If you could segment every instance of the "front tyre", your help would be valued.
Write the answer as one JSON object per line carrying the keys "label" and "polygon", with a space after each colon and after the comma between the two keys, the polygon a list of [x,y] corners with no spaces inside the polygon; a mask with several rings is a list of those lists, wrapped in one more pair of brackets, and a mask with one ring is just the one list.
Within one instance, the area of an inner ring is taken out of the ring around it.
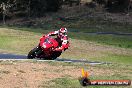
{"label": "front tyre", "polygon": [[51,56],[45,57],[44,56],[44,60],[54,60],[61,55],[62,52],[60,51],[61,52],[57,51],[54,51]]}
{"label": "front tyre", "polygon": [[27,59],[31,59],[35,58],[36,54],[35,56],[35,52],[38,52],[39,51],[39,47],[37,47],[35,48],[28,53]]}
{"label": "front tyre", "polygon": [[27,58],[27,59],[31,59],[35,58],[34,54],[35,53],[31,50],[28,55]]}

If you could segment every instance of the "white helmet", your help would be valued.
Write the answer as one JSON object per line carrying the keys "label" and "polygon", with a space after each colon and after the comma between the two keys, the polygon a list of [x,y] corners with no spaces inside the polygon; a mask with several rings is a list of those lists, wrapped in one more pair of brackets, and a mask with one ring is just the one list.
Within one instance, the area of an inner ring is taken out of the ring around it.
{"label": "white helmet", "polygon": [[67,33],[67,29],[66,28],[62,28],[59,30],[59,34],[62,35],[66,35]]}

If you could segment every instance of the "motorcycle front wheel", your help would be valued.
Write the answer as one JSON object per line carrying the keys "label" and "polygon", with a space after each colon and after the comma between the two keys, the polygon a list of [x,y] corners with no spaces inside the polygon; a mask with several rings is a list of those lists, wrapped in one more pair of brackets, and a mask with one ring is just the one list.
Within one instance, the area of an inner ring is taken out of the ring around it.
{"label": "motorcycle front wheel", "polygon": [[36,54],[35,53],[39,51],[39,47],[40,46],[36,47],[29,52],[27,58],[27,59],[31,59],[35,58]]}

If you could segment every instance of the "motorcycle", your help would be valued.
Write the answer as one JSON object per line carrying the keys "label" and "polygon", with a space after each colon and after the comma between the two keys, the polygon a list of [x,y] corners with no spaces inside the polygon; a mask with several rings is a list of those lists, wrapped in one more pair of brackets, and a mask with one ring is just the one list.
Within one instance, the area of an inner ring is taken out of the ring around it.
{"label": "motorcycle", "polygon": [[[44,36],[40,38],[40,41],[38,46],[33,49],[29,52],[27,58],[29,59],[38,58],[42,59],[41,58],[48,60],[47,59],[49,60],[53,60],[60,56],[62,52],[63,51],[54,51],[55,48],[59,47],[59,43],[56,38],[52,38],[51,36]],[[64,52],[67,48],[68,50],[69,44],[69,43],[68,43],[64,50]]]}

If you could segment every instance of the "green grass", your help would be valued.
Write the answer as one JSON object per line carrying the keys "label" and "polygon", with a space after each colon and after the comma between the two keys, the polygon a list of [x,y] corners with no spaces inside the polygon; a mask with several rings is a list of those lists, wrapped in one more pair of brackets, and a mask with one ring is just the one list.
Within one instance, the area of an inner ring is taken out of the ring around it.
{"label": "green grass", "polygon": [[105,58],[105,57],[101,59],[104,61],[112,62],[117,63],[130,64],[132,64],[132,56],[118,55],[109,55],[109,56]]}
{"label": "green grass", "polygon": [[[47,82],[46,83],[47,86],[43,85],[40,87],[45,88],[45,87],[48,88],[81,88],[82,87],[79,83],[78,79],[74,80],[76,79],[65,78],[67,77],[63,78],[58,78],[54,80]],[[52,84],[53,82],[53,86]]]}
{"label": "green grass", "polygon": [[[72,29],[73,28],[69,29],[69,31],[77,31],[75,32],[68,32],[68,36],[71,38],[79,39],[81,40],[85,40],[101,44],[105,45],[109,45],[118,47],[123,48],[132,48],[132,36],[115,35],[105,35],[99,34],[101,35],[92,34],[84,33],[87,32],[92,32],[88,30],[95,30],[93,29],[74,29],[76,28]],[[11,28],[16,30],[27,31],[32,32],[38,35],[46,34],[51,31],[53,31],[52,29],[48,29],[36,28],[29,28],[13,27],[8,27],[6,28]],[[121,28],[119,31],[124,33],[124,30],[123,32]],[[93,31],[96,32],[98,32],[98,30]],[[130,28],[129,31],[132,27],[127,27]],[[110,32],[108,31],[106,30],[106,32]],[[119,29],[118,27],[117,29]]]}
{"label": "green grass", "polygon": [[[81,86],[81,85],[78,79],[64,78],[57,78],[57,79],[47,82],[47,84],[40,87],[45,88],[45,87],[48,88],[124,88],[124,86],[119,86],[121,87],[115,86],[89,86],[85,87]],[[102,76],[100,77],[92,77],[94,78],[90,77],[91,79],[92,80],[103,79],[101,80],[105,79],[110,80],[108,79],[114,80],[112,79],[117,79],[118,78],[119,79],[123,79],[121,75],[121,78],[120,77],[119,75],[114,75],[116,76],[106,77]],[[125,86],[125,88],[132,88],[129,86]],[[126,78],[125,76],[124,78]]]}
{"label": "green grass", "polygon": [[72,38],[80,39],[89,41],[94,42],[101,44],[114,46],[124,48],[132,48],[132,36],[125,36],[117,35],[119,36],[115,35],[97,35],[82,33],[69,33],[69,36]]}
{"label": "green grass", "polygon": [[126,56],[128,55],[121,55],[113,54],[109,54],[103,57],[93,58],[89,59],[91,60],[104,62],[109,62],[117,64],[117,63],[126,64],[127,65],[128,64],[132,64],[132,56],[130,55]]}
{"label": "green grass", "polygon": [[[0,37],[0,49],[2,49],[11,52],[21,54],[27,54],[31,49],[37,45],[42,34],[38,32],[42,31],[41,29],[33,29],[33,32],[28,32],[32,30],[29,28],[18,28],[18,31],[16,27],[14,31],[14,29],[1,29],[0,32],[1,32]],[[93,42],[97,44],[99,43],[100,44],[105,45],[109,45],[122,48],[132,48],[132,40],[131,36],[122,36],[106,35],[90,35],[82,33],[78,33],[70,32],[69,34],[70,38],[82,39],[85,40]],[[114,54],[114,52],[105,52],[107,53],[102,53],[100,54],[105,54],[105,56],[96,58],[94,57],[84,57],[89,59],[87,60],[98,61],[109,62],[118,63],[131,64],[132,60],[131,58],[131,54],[125,55],[118,54]],[[84,53],[78,55],[82,56],[80,57],[83,58]],[[79,50],[78,48],[82,47],[81,46],[75,49]],[[75,58],[78,58],[75,56],[74,54]],[[45,32],[47,32],[48,31],[43,31]],[[99,50],[98,52],[100,53]],[[78,50],[77,52],[79,52]],[[66,54],[65,56],[67,56]],[[39,33],[36,33],[37,32]],[[70,56],[71,58],[71,55]]]}
{"label": "green grass", "polygon": [[[37,45],[42,34],[40,33],[35,33],[38,32],[42,31],[42,29],[35,29],[37,30],[33,29],[33,31],[33,32],[29,32],[27,31],[32,31],[30,28],[18,28],[18,31],[17,28],[14,29],[16,30],[12,29],[13,30],[7,29],[1,29],[0,32],[1,30],[0,39],[0,48],[5,50],[7,51],[11,51],[17,53],[23,54],[27,54],[30,49],[31,49]],[[132,48],[132,40],[131,36],[122,36],[106,35],[90,35],[82,33],[78,33],[70,32],[69,34],[70,38],[82,39],[85,40],[93,42],[97,44],[108,45],[114,46],[122,48]],[[92,58],[86,57],[90,59],[88,60],[100,61],[109,62],[120,63],[122,62],[127,64],[131,64],[132,61],[131,56],[132,55],[124,55],[118,54],[120,55],[114,54],[110,54],[107,52],[104,57],[95,57],[97,58],[91,57]],[[80,57],[83,58],[83,57],[84,56]],[[43,31],[46,32],[48,31]]]}
{"label": "green grass", "polygon": [[[105,65],[107,64],[102,65],[98,65],[92,66],[84,64],[83,63],[78,65],[79,64],[73,63],[71,64],[70,65],[71,66],[77,66],[77,68],[85,68],[85,72],[86,71],[90,72],[90,77],[88,78],[91,80],[122,80],[127,79],[131,80],[132,78],[132,74],[131,76],[132,71],[130,70],[132,70],[131,65],[127,65],[127,66],[123,64],[111,64]],[[71,77],[65,76],[67,77],[61,77],[45,82],[44,80],[43,84],[39,85],[40,88],[124,88],[124,86],[119,86],[121,87],[117,86],[92,86],[82,87],[79,81],[80,78],[73,78]],[[69,66],[69,65],[69,63],[62,63],[58,62],[58,64],[52,64],[56,62],[50,62],[49,64],[56,66],[56,65],[59,66],[57,65],[61,66],[65,64],[65,66]],[[101,73],[103,74],[95,75],[99,73],[98,70],[100,70],[101,68],[103,72]],[[92,73],[94,72],[91,73],[94,69],[97,69],[96,73]],[[108,74],[106,70],[108,70],[112,73],[110,74]],[[125,88],[131,88],[131,86],[125,86]],[[81,77],[81,70],[80,73],[77,74],[80,74],[80,77]],[[93,68],[90,70],[88,69]]]}
{"label": "green grass", "polygon": [[7,50],[5,51],[13,52],[17,53],[26,54],[28,50],[29,51],[31,48],[35,47],[35,43],[37,45],[39,40],[38,40],[40,36],[37,35],[37,33],[24,31],[19,30],[18,32],[18,30],[8,29],[0,29],[0,49]]}

